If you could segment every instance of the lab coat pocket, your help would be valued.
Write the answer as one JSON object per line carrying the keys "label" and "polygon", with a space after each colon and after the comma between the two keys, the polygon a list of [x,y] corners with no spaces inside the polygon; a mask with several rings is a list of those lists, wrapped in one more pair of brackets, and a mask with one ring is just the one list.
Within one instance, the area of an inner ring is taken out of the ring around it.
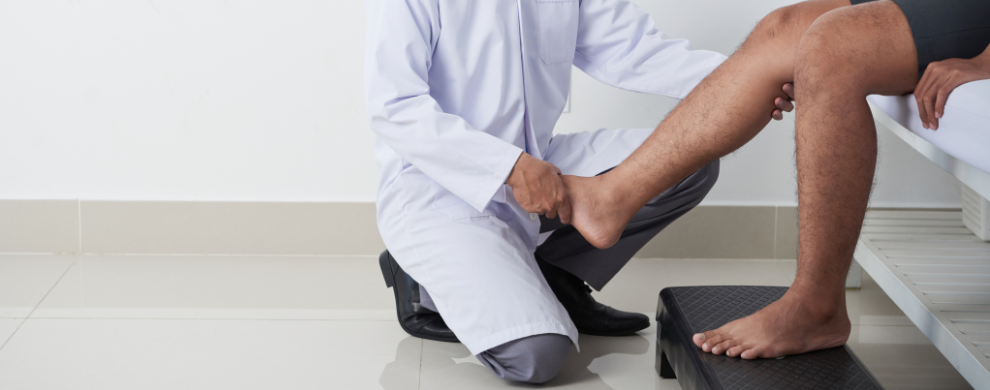
{"label": "lab coat pocket", "polygon": [[537,8],[539,16],[539,39],[541,59],[548,65],[565,63],[570,64],[574,58],[578,28],[579,2],[575,0],[537,0]]}

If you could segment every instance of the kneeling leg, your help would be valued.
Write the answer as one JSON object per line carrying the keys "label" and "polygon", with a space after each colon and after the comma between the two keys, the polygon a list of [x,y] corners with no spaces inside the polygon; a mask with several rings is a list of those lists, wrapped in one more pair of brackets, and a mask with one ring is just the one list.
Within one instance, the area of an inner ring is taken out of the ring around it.
{"label": "kneeling leg", "polygon": [[556,334],[540,334],[508,342],[487,350],[477,355],[479,360],[501,378],[514,381],[530,383],[544,383],[556,376],[562,369],[570,352],[572,342],[567,336]]}

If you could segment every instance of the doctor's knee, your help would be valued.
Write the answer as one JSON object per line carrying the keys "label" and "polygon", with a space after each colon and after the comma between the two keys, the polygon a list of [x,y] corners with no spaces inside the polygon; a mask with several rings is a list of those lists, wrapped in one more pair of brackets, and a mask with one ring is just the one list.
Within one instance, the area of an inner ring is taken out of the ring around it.
{"label": "doctor's knee", "polygon": [[700,197],[705,197],[710,191],[718,180],[720,172],[720,159],[716,159],[695,172],[691,177],[698,181]]}
{"label": "doctor's knee", "polygon": [[477,356],[479,360],[501,378],[514,381],[538,384],[547,382],[555,377],[563,368],[571,349],[572,343],[568,337],[557,334],[540,334],[508,342],[483,352]]}

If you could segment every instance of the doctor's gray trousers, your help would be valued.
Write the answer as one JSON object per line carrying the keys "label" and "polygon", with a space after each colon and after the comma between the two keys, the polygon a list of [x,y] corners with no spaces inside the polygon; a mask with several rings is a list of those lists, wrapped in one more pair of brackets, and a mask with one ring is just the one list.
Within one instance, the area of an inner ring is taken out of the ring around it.
{"label": "doctor's gray trousers", "polygon": [[[548,262],[577,276],[598,291],[649,241],[672,222],[698,205],[713,187],[719,175],[719,161],[715,160],[653,199],[636,214],[626,228],[617,244],[607,249],[594,248],[573,226],[565,226],[555,219],[542,218],[541,232],[553,231],[549,238],[536,250],[536,254]],[[478,354],[477,358],[501,378],[530,383],[543,383],[553,378],[563,367],[571,348],[571,342],[566,336],[555,334],[540,334],[508,342]]]}

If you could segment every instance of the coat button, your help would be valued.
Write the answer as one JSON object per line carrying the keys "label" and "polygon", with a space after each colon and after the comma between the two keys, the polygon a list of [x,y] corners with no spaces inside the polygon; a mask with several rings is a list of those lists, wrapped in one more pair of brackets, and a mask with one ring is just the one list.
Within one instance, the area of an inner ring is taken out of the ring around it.
{"label": "coat button", "polygon": [[531,220],[534,221],[538,220],[539,218],[539,214],[535,213],[530,213],[529,215]]}

